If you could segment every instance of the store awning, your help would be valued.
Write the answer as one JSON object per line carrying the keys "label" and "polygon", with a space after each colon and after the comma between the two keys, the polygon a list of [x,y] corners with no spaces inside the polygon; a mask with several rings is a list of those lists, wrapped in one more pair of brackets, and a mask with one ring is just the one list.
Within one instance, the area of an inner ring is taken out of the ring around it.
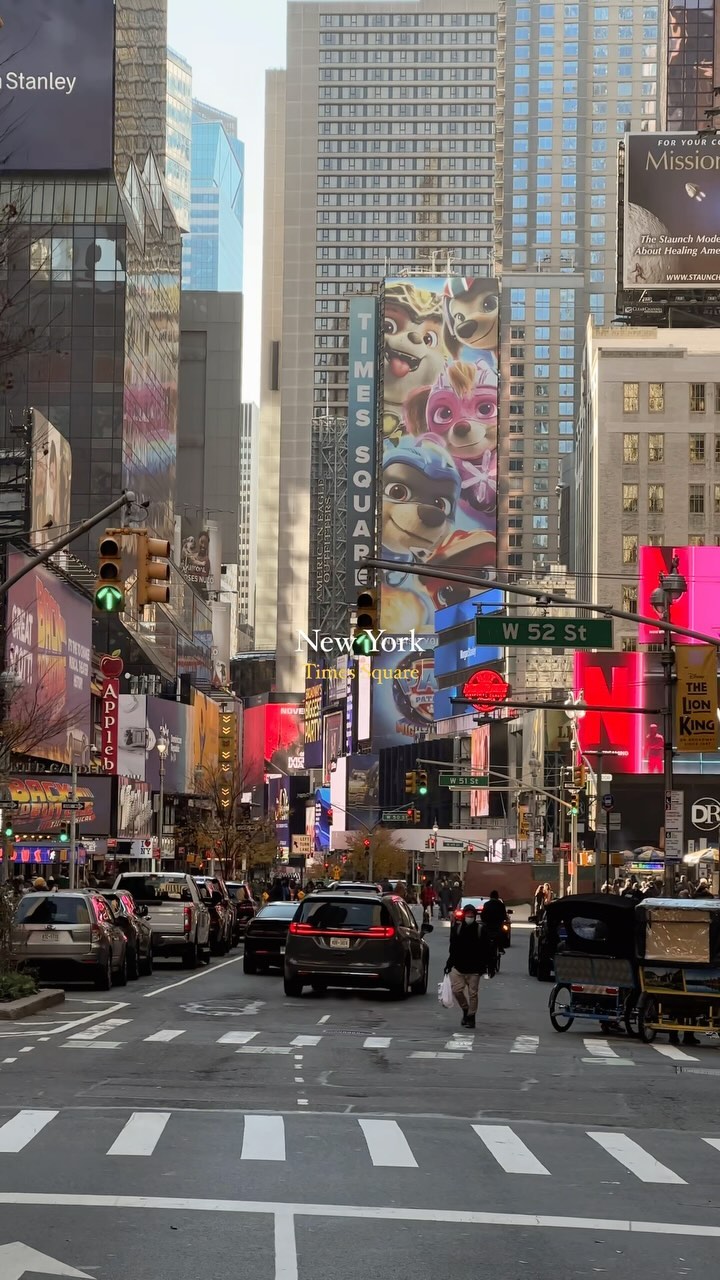
{"label": "store awning", "polygon": [[694,851],[683,856],[683,863],[690,867],[696,867],[703,861],[718,863],[719,857],[718,848],[709,847],[705,849]]}

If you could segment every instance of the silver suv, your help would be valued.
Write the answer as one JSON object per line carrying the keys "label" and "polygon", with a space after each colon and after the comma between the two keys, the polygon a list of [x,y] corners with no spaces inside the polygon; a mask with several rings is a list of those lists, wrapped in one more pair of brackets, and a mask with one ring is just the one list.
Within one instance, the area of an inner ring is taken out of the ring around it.
{"label": "silver suv", "polygon": [[63,891],[54,892],[30,892],[21,899],[16,910],[13,929],[13,949],[21,966],[37,970],[42,978],[59,982],[66,980],[93,980],[99,989],[109,990],[114,980],[119,986],[127,983],[127,941],[123,932],[116,924],[109,907],[100,894],[92,891]]}

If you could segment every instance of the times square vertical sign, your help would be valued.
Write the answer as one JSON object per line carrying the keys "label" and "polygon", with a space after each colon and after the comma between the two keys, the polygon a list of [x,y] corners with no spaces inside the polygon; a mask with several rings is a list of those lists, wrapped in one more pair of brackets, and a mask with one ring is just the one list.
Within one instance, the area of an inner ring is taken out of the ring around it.
{"label": "times square vertical sign", "polygon": [[362,560],[374,552],[376,447],[376,416],[378,371],[377,358],[377,298],[368,296],[358,296],[350,298],[349,311],[348,443],[346,582],[356,590],[365,584],[367,571],[362,568]]}

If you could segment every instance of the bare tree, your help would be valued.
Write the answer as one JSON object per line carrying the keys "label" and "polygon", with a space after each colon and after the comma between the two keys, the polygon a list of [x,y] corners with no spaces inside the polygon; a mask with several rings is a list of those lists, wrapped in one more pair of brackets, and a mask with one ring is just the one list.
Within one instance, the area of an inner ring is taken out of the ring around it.
{"label": "bare tree", "polygon": [[57,754],[65,758],[72,758],[74,745],[77,749],[75,732],[78,719],[78,703],[68,704],[65,699],[56,696],[56,683],[51,670],[32,686],[12,687],[12,671],[5,673],[6,680],[0,703],[0,759],[3,769],[7,771],[11,755],[17,753],[28,755],[40,754],[58,739]]}
{"label": "bare tree", "polygon": [[274,821],[270,818],[252,819],[250,807],[242,804],[242,797],[250,788],[240,769],[225,770],[220,764],[204,769],[198,779],[198,791],[195,809],[191,810],[179,833],[178,839],[204,858],[211,857],[218,861],[224,878],[232,881],[247,872],[250,866],[270,865],[277,856]]}

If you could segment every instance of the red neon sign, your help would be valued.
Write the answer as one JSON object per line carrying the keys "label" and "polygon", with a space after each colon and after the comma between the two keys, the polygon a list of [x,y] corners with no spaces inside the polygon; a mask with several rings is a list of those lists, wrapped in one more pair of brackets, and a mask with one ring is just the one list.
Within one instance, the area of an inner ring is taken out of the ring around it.
{"label": "red neon sign", "polygon": [[120,694],[119,677],[123,670],[123,661],[120,657],[103,656],[100,665],[104,677],[101,696],[101,759],[104,772],[111,775],[117,774],[119,692]]}
{"label": "red neon sign", "polygon": [[483,711],[505,701],[511,692],[511,687],[499,672],[491,670],[481,670],[470,676],[463,686],[463,695],[478,711]]}

